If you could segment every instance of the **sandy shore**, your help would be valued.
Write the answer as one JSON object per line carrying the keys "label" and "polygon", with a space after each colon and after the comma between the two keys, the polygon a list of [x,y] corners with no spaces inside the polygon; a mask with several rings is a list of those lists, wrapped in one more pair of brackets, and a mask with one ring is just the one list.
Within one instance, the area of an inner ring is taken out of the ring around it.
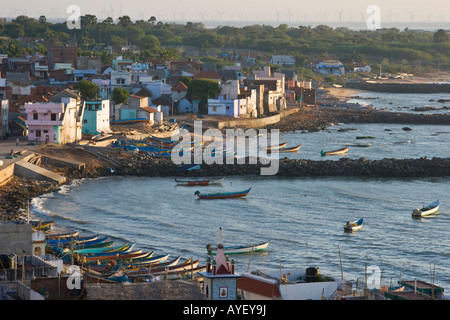
{"label": "sandy shore", "polygon": [[328,87],[324,89],[328,92],[322,97],[327,98],[333,98],[337,100],[344,101],[346,101],[350,99],[354,96],[356,96],[366,91],[348,88],[341,87],[343,88],[329,87]]}

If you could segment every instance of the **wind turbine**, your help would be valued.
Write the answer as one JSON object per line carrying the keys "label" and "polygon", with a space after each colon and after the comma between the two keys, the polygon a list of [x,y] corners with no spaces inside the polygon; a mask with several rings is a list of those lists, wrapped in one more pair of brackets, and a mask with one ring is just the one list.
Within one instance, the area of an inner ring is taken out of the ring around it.
{"label": "wind turbine", "polygon": [[218,14],[220,17],[221,26],[223,23],[223,16],[225,12],[218,12]]}
{"label": "wind turbine", "polygon": [[338,12],[339,18],[339,22],[342,23],[343,21],[343,9],[342,9]]}

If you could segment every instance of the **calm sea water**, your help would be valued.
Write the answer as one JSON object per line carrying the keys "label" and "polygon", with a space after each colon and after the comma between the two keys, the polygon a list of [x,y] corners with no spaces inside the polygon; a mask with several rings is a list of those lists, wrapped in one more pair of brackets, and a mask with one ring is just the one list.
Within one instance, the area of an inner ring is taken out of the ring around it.
{"label": "calm sea water", "polygon": [[[80,231],[84,234],[98,234],[110,236],[118,243],[135,242],[137,248],[156,250],[156,254],[168,254],[206,261],[206,244],[217,244],[219,228],[224,230],[224,245],[250,244],[270,240],[270,244],[266,252],[234,256],[238,271],[261,269],[319,267],[321,272],[339,277],[341,273],[339,250],[341,254],[344,277],[352,281],[364,280],[366,266],[378,266],[382,272],[382,285],[396,284],[399,279],[419,279],[431,282],[431,272],[435,267],[435,283],[450,291],[450,180],[446,178],[401,179],[357,178],[281,178],[270,176],[227,176],[222,186],[194,187],[176,186],[174,178],[134,177],[114,177],[79,180],[55,193],[44,195],[33,200],[32,214],[43,219],[54,219],[59,227]],[[293,132],[280,134],[280,142],[287,141],[289,146],[302,145],[299,153],[279,155],[283,157],[323,160],[319,150],[333,150],[347,145],[351,146],[347,157],[354,159],[365,157],[369,159],[393,158],[448,157],[450,153],[450,126],[409,125],[410,131],[403,130],[404,124],[337,124],[324,131],[312,133]],[[195,190],[220,191],[242,190],[253,187],[246,199],[200,200],[194,195]],[[440,212],[434,216],[418,219],[411,218],[412,211],[437,199],[441,200]],[[362,218],[366,219],[363,229],[352,234],[344,233],[343,228],[346,221]],[[341,157],[324,157],[335,161]],[[356,139],[363,136],[375,139]]]}

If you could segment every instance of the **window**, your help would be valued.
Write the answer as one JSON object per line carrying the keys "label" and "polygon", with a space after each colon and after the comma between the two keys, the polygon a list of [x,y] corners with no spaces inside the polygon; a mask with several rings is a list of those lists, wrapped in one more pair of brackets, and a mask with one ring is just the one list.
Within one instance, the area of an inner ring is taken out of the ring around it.
{"label": "window", "polygon": [[34,120],[38,120],[38,113],[33,113],[33,118]]}
{"label": "window", "polygon": [[85,119],[84,121],[83,119],[83,123],[87,124],[85,123],[89,122]]}
{"label": "window", "polygon": [[56,121],[56,114],[52,113],[51,116],[51,121]]}
{"label": "window", "polygon": [[44,133],[48,133],[48,130],[44,130]]}
{"label": "window", "polygon": [[[212,109],[214,111],[216,111],[217,107],[215,106],[213,106]],[[187,108],[186,107],[186,109],[187,109]]]}
{"label": "window", "polygon": [[41,130],[36,130],[36,137],[41,137]]}

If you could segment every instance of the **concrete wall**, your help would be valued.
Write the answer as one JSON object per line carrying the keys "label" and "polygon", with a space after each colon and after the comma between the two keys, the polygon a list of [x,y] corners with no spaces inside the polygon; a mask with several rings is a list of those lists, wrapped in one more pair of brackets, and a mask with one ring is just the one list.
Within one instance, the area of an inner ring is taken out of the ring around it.
{"label": "concrete wall", "polygon": [[267,126],[267,125],[276,123],[280,121],[284,117],[294,113],[298,112],[298,109],[292,109],[280,113],[273,116],[261,118],[254,119],[244,119],[225,121],[220,121],[217,125],[219,130],[225,127],[244,126],[252,128],[258,128]]}
{"label": "concrete wall", "polygon": [[23,255],[24,250],[26,255],[33,255],[32,240],[32,226],[29,224],[16,224],[10,223],[8,224],[0,224],[0,253],[7,254],[13,253],[17,255]]}

